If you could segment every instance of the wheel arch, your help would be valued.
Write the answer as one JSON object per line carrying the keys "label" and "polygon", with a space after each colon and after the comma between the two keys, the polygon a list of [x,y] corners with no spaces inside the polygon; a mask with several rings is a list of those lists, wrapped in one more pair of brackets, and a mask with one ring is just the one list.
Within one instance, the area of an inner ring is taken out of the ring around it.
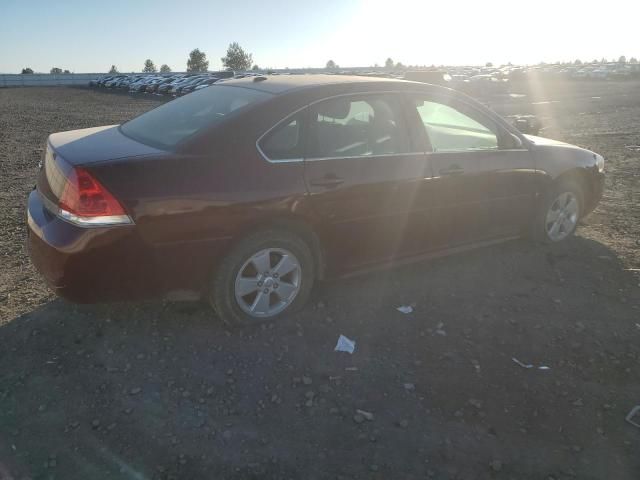
{"label": "wheel arch", "polygon": [[303,240],[309,247],[313,256],[316,269],[315,275],[318,280],[322,280],[325,278],[326,264],[326,253],[319,236],[317,227],[313,224],[305,217],[291,213],[287,213],[272,217],[257,223],[253,223],[242,230],[238,236],[234,238],[228,250],[230,250],[241,241],[248,236],[253,235],[263,230],[276,229],[282,230],[297,236]]}
{"label": "wheel arch", "polygon": [[555,178],[553,182],[554,186],[566,181],[573,181],[580,187],[583,198],[581,199],[583,202],[581,216],[584,216],[586,211],[586,206],[590,204],[590,199],[592,195],[591,188],[591,184],[589,180],[589,174],[584,167],[576,167],[562,173]]}

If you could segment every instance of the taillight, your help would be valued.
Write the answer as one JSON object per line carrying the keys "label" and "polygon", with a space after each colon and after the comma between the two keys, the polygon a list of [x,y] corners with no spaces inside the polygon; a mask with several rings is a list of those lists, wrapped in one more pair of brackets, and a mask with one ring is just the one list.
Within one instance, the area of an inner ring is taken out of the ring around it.
{"label": "taillight", "polygon": [[65,219],[79,225],[87,226],[127,224],[133,223],[120,203],[94,176],[85,169],[80,167],[74,167],[68,173],[63,192],[59,200],[59,215]]}

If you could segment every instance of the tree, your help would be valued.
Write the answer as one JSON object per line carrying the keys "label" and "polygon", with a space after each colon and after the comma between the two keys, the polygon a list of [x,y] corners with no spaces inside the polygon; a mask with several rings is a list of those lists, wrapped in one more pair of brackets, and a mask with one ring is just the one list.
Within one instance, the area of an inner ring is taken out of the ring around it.
{"label": "tree", "polygon": [[334,69],[338,68],[338,65],[332,60],[328,60],[326,64],[326,69]]}
{"label": "tree", "polygon": [[406,68],[405,67],[402,62],[397,62],[395,66],[395,68],[400,69]]}
{"label": "tree", "polygon": [[63,74],[71,74],[71,72],[67,69],[66,68],[63,72]]}
{"label": "tree", "polygon": [[391,58],[387,58],[385,62],[385,68],[390,69],[392,69],[394,66],[394,62]]}
{"label": "tree", "polygon": [[493,63],[491,62],[486,62],[485,67],[489,67],[489,68],[493,67]]}
{"label": "tree", "polygon": [[144,73],[153,73],[157,72],[155,65],[151,59],[147,59],[144,63],[144,67],[142,71]]}
{"label": "tree", "polygon": [[54,67],[50,69],[50,74],[62,74],[62,69],[58,67]]}
{"label": "tree", "polygon": [[240,71],[246,71],[251,67],[253,58],[252,59],[252,54],[244,51],[237,42],[232,42],[228,48],[226,56],[221,58],[222,64],[228,69]]}
{"label": "tree", "polygon": [[161,73],[169,73],[172,71],[170,67],[166,64],[162,64],[164,65],[161,65],[160,70]]}
{"label": "tree", "polygon": [[618,63],[625,64],[626,62],[626,56],[622,55],[624,56],[620,56],[618,60]]}
{"label": "tree", "polygon": [[260,69],[260,67],[256,64],[254,64],[252,68],[253,71],[259,71]]}
{"label": "tree", "polygon": [[23,74],[32,74],[34,73],[32,69],[29,67],[25,67],[27,68],[23,68],[21,72]]}
{"label": "tree", "polygon": [[209,63],[206,59],[206,54],[198,49],[196,48],[190,52],[188,61],[187,62],[187,72],[206,72],[208,69]]}
{"label": "tree", "polygon": [[580,59],[576,59],[574,62],[574,65],[582,65],[582,61]]}
{"label": "tree", "polygon": [[116,74],[119,73],[117,67],[114,65],[112,65],[108,73],[112,74]]}
{"label": "tree", "polygon": [[637,57],[631,57],[629,61],[630,64],[637,64],[638,62],[639,61],[635,58]]}

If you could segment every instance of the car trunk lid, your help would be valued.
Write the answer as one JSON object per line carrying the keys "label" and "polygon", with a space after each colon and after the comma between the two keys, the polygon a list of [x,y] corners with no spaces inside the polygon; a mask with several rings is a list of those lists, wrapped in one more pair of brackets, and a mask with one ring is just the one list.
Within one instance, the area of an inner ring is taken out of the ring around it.
{"label": "car trunk lid", "polygon": [[91,169],[93,165],[126,159],[153,156],[159,156],[169,153],[136,141],[122,134],[117,125],[112,125],[50,134],[47,144],[42,168],[37,181],[37,189],[44,198],[51,205],[57,205],[62,195],[68,179],[73,169],[80,166]]}
{"label": "car trunk lid", "polygon": [[72,166],[82,165],[86,166],[95,163],[133,157],[152,155],[160,155],[166,152],[136,141],[128,137],[121,132],[118,125],[111,125],[50,134],[48,142],[56,156],[60,156]]}

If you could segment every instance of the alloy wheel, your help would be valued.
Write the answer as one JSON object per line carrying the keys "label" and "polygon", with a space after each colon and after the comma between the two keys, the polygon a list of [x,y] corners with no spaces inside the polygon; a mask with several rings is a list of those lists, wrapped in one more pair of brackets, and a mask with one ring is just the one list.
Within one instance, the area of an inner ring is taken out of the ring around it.
{"label": "alloy wheel", "polygon": [[545,218],[545,230],[549,239],[555,242],[562,240],[572,233],[576,226],[578,221],[579,207],[579,203],[575,194],[571,192],[564,192],[557,196],[550,206]]}
{"label": "alloy wheel", "polygon": [[234,290],[236,302],[243,312],[252,317],[265,318],[274,316],[286,309],[293,301],[300,290],[302,273],[299,261],[290,251],[280,248],[268,248],[259,251],[250,257],[240,268],[236,277]]}

